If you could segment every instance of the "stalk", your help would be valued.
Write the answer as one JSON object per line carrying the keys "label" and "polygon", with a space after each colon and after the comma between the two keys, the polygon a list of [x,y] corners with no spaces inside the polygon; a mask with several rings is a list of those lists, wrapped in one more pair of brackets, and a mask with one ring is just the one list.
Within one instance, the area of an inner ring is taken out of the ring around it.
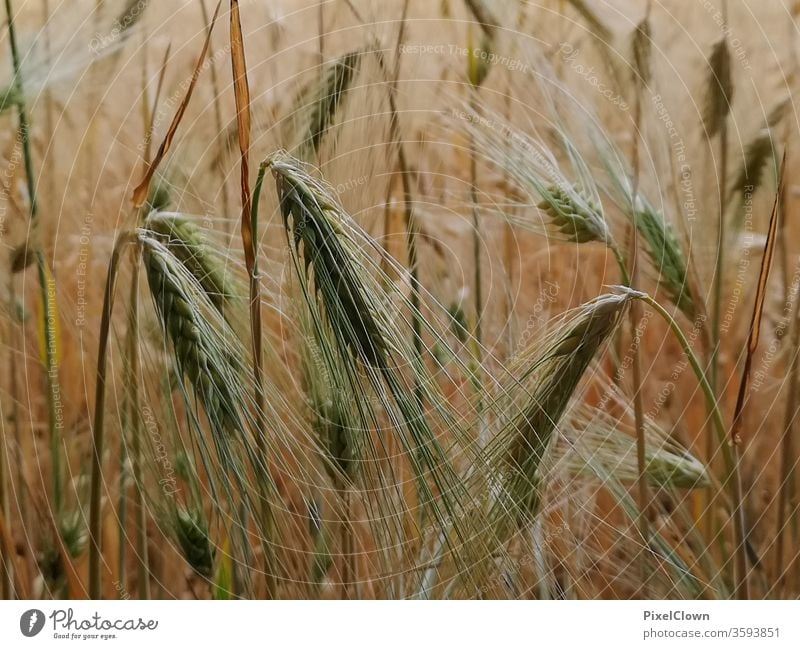
{"label": "stalk", "polygon": [[[785,583],[786,576],[797,559],[797,550],[787,568],[783,568],[785,528],[797,515],[797,506],[793,500],[794,488],[793,481],[796,450],[795,439],[795,420],[798,410],[798,389],[800,389],[800,295],[795,295],[795,306],[792,335],[792,352],[789,373],[789,383],[780,448],[781,465],[775,548],[775,572],[779,597]],[[789,511],[787,516],[787,507],[791,504]]]}
{"label": "stalk", "polygon": [[733,446],[735,462],[734,469],[734,521],[736,533],[736,594],[739,599],[749,599],[750,591],[747,550],[748,534],[745,517],[743,487],[741,473],[743,412],[748,395],[749,383],[753,359],[757,351],[764,303],[766,296],[770,270],[774,259],[780,211],[780,202],[784,189],[784,174],[786,159],[785,152],[779,176],[778,187],[771,215],[768,232],[760,269],[757,289],[749,329],[746,353],[730,434],[730,441]]}
{"label": "stalk", "polygon": [[638,298],[654,309],[667,324],[686,355],[695,376],[704,395],[708,412],[720,446],[722,450],[725,463],[729,470],[733,465],[733,458],[730,446],[728,445],[725,424],[714,391],[701,366],[699,361],[683,331],[675,320],[666,309],[650,296],[646,294],[640,294]]}
{"label": "stalk", "polygon": [[127,387],[129,391],[128,398],[132,443],[132,467],[135,486],[135,506],[134,515],[136,527],[138,573],[138,590],[139,598],[145,600],[150,599],[150,577],[147,535],[146,513],[142,470],[143,462],[142,444],[141,440],[142,428],[139,388],[141,380],[141,370],[139,354],[139,293],[140,259],[137,254],[133,261],[132,275],[129,298],[130,305],[127,342],[127,350],[130,376]]}
{"label": "stalk", "polygon": [[[21,521],[28,521],[28,488],[24,473],[24,461],[22,441],[22,431],[20,411],[20,387],[17,368],[17,364],[12,351],[9,366],[10,395],[12,404],[11,411],[14,423],[16,478],[16,503],[17,511]],[[9,274],[9,297],[10,313],[14,313],[16,306],[16,295],[13,274]],[[10,350],[20,349],[19,338],[21,324],[15,324],[12,330],[12,334]],[[22,593],[25,586],[20,585]]]}
{"label": "stalk", "polygon": [[[415,350],[418,360],[422,358],[423,352],[421,314],[421,286],[419,280],[418,257],[418,233],[416,220],[413,209],[413,193],[411,187],[411,176],[399,128],[399,115],[397,105],[397,91],[399,80],[401,61],[400,53],[404,42],[409,0],[404,0],[399,32],[396,45],[397,57],[393,74],[389,84],[390,124],[391,138],[397,148],[398,164],[401,178],[403,195],[403,206],[407,239],[408,258],[411,287],[412,318]],[[418,386],[415,391],[418,399],[422,398]]]}
{"label": "stalk", "polygon": [[101,503],[102,471],[102,456],[104,448],[105,388],[107,369],[107,351],[115,292],[115,286],[121,254],[127,246],[136,242],[136,235],[132,233],[122,233],[115,243],[109,265],[105,290],[101,323],[99,334],[93,433],[89,531],[90,535],[89,566],[89,595],[91,599],[102,599],[101,563],[102,519]]}
{"label": "stalk", "polygon": [[[639,530],[643,540],[643,546],[640,559],[641,581],[642,591],[646,588],[648,559],[646,549],[649,543],[650,534],[649,527],[649,495],[646,472],[646,447],[640,345],[638,330],[642,316],[640,303],[635,300],[629,311],[629,320],[632,342],[632,356],[633,402],[636,437],[638,484]],[[647,87],[650,74],[649,62],[650,42],[649,24],[651,5],[649,1],[643,22],[637,28],[635,53],[636,65],[633,146],[633,158],[632,201],[631,208],[634,221],[630,227],[630,250],[629,254],[631,287],[637,289],[639,282],[639,272],[638,255],[639,251],[638,230],[635,223],[637,212],[637,200],[640,178],[640,144],[642,116],[642,91]]]}
{"label": "stalk", "polygon": [[[215,65],[210,66],[211,85],[214,98],[213,102],[215,125],[218,137],[222,135],[224,131],[224,125],[220,100],[220,87],[219,76]],[[230,217],[231,209],[229,195],[227,189],[227,171],[224,159],[220,155],[218,167],[218,171],[220,178],[220,185],[222,196],[223,211],[226,217]],[[200,2],[204,24],[207,30],[211,30],[211,24],[207,9],[204,0]],[[210,32],[207,38],[212,39]]]}
{"label": "stalk", "polygon": [[[15,350],[19,348],[17,326],[13,315],[16,309],[16,303],[13,272],[8,274],[8,300],[9,314],[13,314],[9,320],[9,378],[11,409],[11,418],[13,422],[15,447],[16,483],[15,489],[17,509],[21,521],[27,521],[27,500],[23,474],[22,439],[20,421],[19,396],[19,383],[17,375],[17,365],[15,357]],[[4,440],[3,450],[6,454],[4,465],[0,471],[5,471],[6,466],[11,467],[8,462],[7,447]],[[10,471],[2,483],[4,490],[11,479]],[[5,514],[5,521],[9,520],[10,512]],[[9,576],[13,588],[13,572]],[[14,595],[13,590],[6,599],[11,599]]]}
{"label": "stalk", "polygon": [[[10,466],[8,459],[6,429],[4,425],[0,439],[0,510],[2,517],[4,529],[8,529],[10,518],[10,507],[8,495],[8,470]],[[6,545],[7,534],[3,533],[0,536],[0,591],[4,600],[13,599],[14,595],[13,579],[14,580],[12,557],[12,549]],[[9,333],[13,328],[13,321],[9,318]]]}
{"label": "stalk", "polygon": [[[390,138],[397,150],[397,163],[400,173],[402,188],[404,220],[410,282],[410,295],[413,337],[415,359],[418,364],[423,363],[422,314],[421,284],[419,278],[418,251],[418,227],[413,205],[413,196],[410,171],[401,134],[397,101],[397,95],[401,66],[401,54],[404,41],[409,5],[409,0],[404,0],[396,46],[397,53],[393,71],[388,87],[388,94],[390,113]],[[415,371],[414,376],[414,397],[417,405],[421,407],[423,399],[423,391]],[[390,201],[387,200],[386,215],[386,232],[388,232],[389,208]],[[348,525],[347,535],[351,534],[351,526]],[[379,55],[379,60],[383,66],[383,58]],[[388,191],[391,195],[391,183]]]}
{"label": "stalk", "polygon": [[[47,148],[50,154],[47,157],[49,161],[58,160],[57,155],[54,122],[54,111],[52,90],[47,86],[44,91],[45,117],[45,131],[49,139]],[[42,28],[44,32],[44,38],[45,60],[49,70],[53,60],[50,15],[50,0],[43,0],[42,6],[44,23]],[[56,195],[56,176],[54,172],[46,173],[47,170],[43,161],[43,171],[47,178],[47,193],[52,201]]]}
{"label": "stalk", "polygon": [[325,41],[324,18],[325,20],[324,4],[324,0],[319,0],[317,6],[318,10],[318,14],[317,18],[318,22],[318,56],[320,69],[320,73],[322,74],[325,58]]}
{"label": "stalk", "polygon": [[[728,135],[728,117],[733,94],[727,36],[723,34],[721,44],[712,52],[710,84],[711,89],[709,109],[705,117],[705,125],[711,136],[716,135],[718,139],[719,165],[718,230],[717,235],[718,243],[714,277],[711,332],[711,344],[710,367],[711,384],[718,399],[722,397],[720,393],[719,360],[721,343],[721,326],[725,263],[725,247],[727,238],[726,215],[727,193]],[[719,528],[715,524],[714,507],[715,499],[714,494],[710,492],[707,507],[708,511],[707,532],[709,540],[719,533]],[[709,466],[713,466],[713,461],[716,451],[712,434],[709,432],[707,439],[707,461]],[[727,1],[723,0],[722,9],[722,18],[724,27],[728,25],[728,12]]]}
{"label": "stalk", "polygon": [[[483,303],[482,286],[482,276],[480,242],[480,227],[477,204],[478,200],[477,157],[474,140],[470,140],[470,191],[472,210],[472,226],[474,275],[473,279],[475,293],[474,297],[475,321],[474,332],[477,343],[476,348],[478,356],[477,360],[479,365],[481,364],[482,324]],[[472,112],[476,113],[477,101],[477,88],[473,88],[471,100]]]}
{"label": "stalk", "polygon": [[[731,510],[735,517],[738,510],[739,495],[738,482],[738,464],[728,440],[724,421],[714,389],[705,374],[685,335],[678,324],[666,310],[656,301],[648,295],[642,294],[641,299],[650,306],[665,320],[684,351],[704,395],[707,409],[717,439],[717,443],[722,452],[725,467],[726,477],[725,483],[730,488]],[[745,552],[746,548],[742,546],[739,551]]]}
{"label": "stalk", "polygon": [[[60,389],[54,332],[47,324],[58,315],[51,312],[52,303],[48,295],[49,290],[45,258],[40,243],[36,242],[35,262],[37,267],[43,311],[43,326],[45,345],[46,379],[48,414],[48,423],[52,469],[53,514],[56,521],[60,521],[63,508],[63,471],[61,457],[63,443],[57,421],[55,395]],[[4,0],[8,21],[8,31],[14,76],[13,84],[17,95],[16,107],[19,121],[19,128],[30,207],[31,232],[36,232],[39,224],[37,202],[36,187],[30,138],[30,123],[24,98],[24,87],[13,12],[11,0]]]}

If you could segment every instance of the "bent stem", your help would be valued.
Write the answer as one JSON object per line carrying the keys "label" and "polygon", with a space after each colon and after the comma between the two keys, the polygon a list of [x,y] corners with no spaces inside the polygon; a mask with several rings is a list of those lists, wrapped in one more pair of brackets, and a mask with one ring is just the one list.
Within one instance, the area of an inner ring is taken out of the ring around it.
{"label": "bent stem", "polygon": [[711,385],[705,375],[698,359],[683,331],[667,310],[648,294],[636,292],[637,297],[657,312],[668,325],[681,346],[698,381],[705,398],[707,409],[717,435],[722,450],[726,468],[730,471],[733,465],[733,457],[730,447],[727,442],[727,437],[723,418],[718,403]]}
{"label": "bent stem", "polygon": [[100,599],[102,595],[102,584],[100,568],[102,550],[101,545],[102,522],[101,501],[102,457],[104,446],[105,389],[107,369],[107,352],[116,282],[121,255],[127,246],[138,242],[138,236],[132,232],[127,232],[120,235],[115,243],[108,270],[99,335],[96,377],[95,408],[93,429],[89,532],[90,536],[89,563],[89,595],[91,599]]}

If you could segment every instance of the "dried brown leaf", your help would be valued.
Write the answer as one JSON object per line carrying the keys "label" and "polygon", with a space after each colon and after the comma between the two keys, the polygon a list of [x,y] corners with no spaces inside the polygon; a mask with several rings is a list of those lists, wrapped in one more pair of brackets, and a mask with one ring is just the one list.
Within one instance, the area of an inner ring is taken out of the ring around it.
{"label": "dried brown leaf", "polygon": [[158,167],[171,146],[178,128],[190,101],[209,48],[211,34],[221,6],[221,0],[219,0],[200,55],[198,59],[185,95],[154,158],[148,167],[143,179],[134,191],[132,199],[134,207],[138,208],[142,206],[147,198],[151,181]]}

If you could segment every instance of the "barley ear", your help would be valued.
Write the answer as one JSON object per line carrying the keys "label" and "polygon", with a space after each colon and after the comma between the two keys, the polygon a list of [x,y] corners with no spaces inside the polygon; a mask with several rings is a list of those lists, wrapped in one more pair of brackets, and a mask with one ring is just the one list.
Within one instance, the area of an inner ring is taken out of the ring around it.
{"label": "barley ear", "polygon": [[324,78],[310,107],[307,129],[297,151],[305,158],[312,154],[317,154],[325,136],[333,124],[336,115],[348,91],[356,78],[364,52],[361,48],[347,53],[328,65],[324,74]]}
{"label": "barley ear", "polygon": [[651,78],[652,37],[651,28],[649,17],[645,17],[638,25],[634,34],[632,46],[633,54],[633,70],[635,77],[635,81],[645,87],[649,86]]}
{"label": "barley ear", "polygon": [[743,199],[748,195],[752,196],[758,189],[764,180],[764,174],[771,160],[774,168],[777,172],[777,161],[775,157],[775,147],[771,132],[767,129],[762,129],[746,146],[742,163],[730,192],[731,196],[738,193]]}
{"label": "barley ear", "polygon": [[661,212],[657,210],[641,198],[634,217],[636,227],[643,240],[648,258],[655,270],[660,287],[665,291],[671,300],[690,320],[694,320],[697,313],[697,306],[690,287],[688,262],[674,229]]}
{"label": "barley ear", "polygon": [[532,361],[530,369],[523,373],[524,376],[535,372],[535,382],[526,405],[505,425],[498,438],[507,469],[499,474],[505,476],[503,494],[495,508],[498,513],[510,512],[518,526],[537,514],[540,501],[540,466],[551,443],[558,425],[581,379],[598,352],[615,330],[632,298],[632,294],[605,294],[578,308],[553,339]]}
{"label": "barley ear", "polygon": [[565,183],[560,185],[552,185],[544,188],[540,191],[542,199],[536,206],[550,217],[551,222],[566,239],[577,243],[594,242],[600,242],[608,245],[612,244],[612,238],[604,218],[601,205],[597,203],[569,184]]}
{"label": "barley ear", "polygon": [[214,432],[218,436],[243,430],[241,397],[234,389],[240,379],[237,364],[230,351],[230,342],[214,325],[206,320],[202,288],[173,253],[161,243],[145,236],[142,239],[142,254],[151,293],[164,334],[171,341],[181,380],[187,377],[194,388],[194,392],[206,412]]}
{"label": "barley ear", "polygon": [[189,509],[183,506],[177,506],[173,514],[172,526],[181,551],[187,562],[198,575],[209,579],[214,572],[215,556],[216,552],[210,539],[208,524],[202,511],[198,508]]}
{"label": "barley ear", "polygon": [[734,88],[732,79],[731,60],[727,39],[723,37],[715,43],[708,61],[709,68],[706,86],[707,95],[703,121],[708,138],[715,136],[720,130],[724,121],[730,112],[734,94]]}
{"label": "barley ear", "polygon": [[236,291],[225,267],[223,259],[204,240],[199,228],[188,219],[177,213],[154,212],[149,215],[145,222],[144,227],[162,240],[171,253],[184,265],[204,290],[207,296],[221,314],[225,316],[226,304],[234,295]]}

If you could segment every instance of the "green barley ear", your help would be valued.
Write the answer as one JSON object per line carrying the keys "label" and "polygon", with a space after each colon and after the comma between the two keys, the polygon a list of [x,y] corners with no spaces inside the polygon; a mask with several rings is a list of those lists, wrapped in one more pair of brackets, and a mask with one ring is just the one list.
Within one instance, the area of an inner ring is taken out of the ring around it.
{"label": "green barley ear", "polygon": [[315,427],[325,449],[327,458],[333,464],[340,475],[351,476],[354,468],[355,458],[355,447],[351,428],[348,424],[347,414],[342,408],[338,407],[338,400],[331,400],[317,405],[315,412],[316,418],[316,423]]}
{"label": "green barley ear", "polygon": [[230,341],[222,328],[223,322],[210,322],[206,319],[213,308],[198,282],[186,269],[180,260],[163,244],[146,236],[142,237],[142,255],[150,290],[164,334],[171,340],[181,382],[187,376],[197,398],[203,406],[216,436],[243,430],[242,415],[242,401],[236,390],[240,380],[237,361],[231,352]]}
{"label": "green barley ear", "polygon": [[372,367],[381,368],[386,366],[386,348],[356,269],[340,239],[337,209],[328,194],[328,190],[306,173],[298,161],[285,154],[278,154],[271,158],[269,163],[275,175],[281,209],[287,234],[291,234],[295,251],[304,262],[307,274],[313,269],[316,289],[324,304],[333,329],[360,360]]}
{"label": "green barley ear", "polygon": [[651,27],[649,17],[645,17],[638,25],[634,34],[632,46],[633,54],[633,68],[636,79],[644,88],[650,84],[651,74],[652,38]]}
{"label": "green barley ear", "polygon": [[731,59],[727,39],[724,37],[715,43],[708,61],[709,70],[706,84],[707,94],[703,121],[708,138],[715,136],[720,130],[724,121],[730,112],[734,93],[731,68]]}
{"label": "green barley ear", "polygon": [[560,185],[551,185],[540,190],[542,199],[536,206],[550,217],[551,222],[566,239],[577,243],[596,242],[611,244],[612,239],[602,212],[602,207],[573,186],[566,184]]}
{"label": "green barley ear", "polygon": [[144,227],[162,238],[163,242],[172,254],[179,259],[202,287],[208,297],[220,313],[224,315],[226,304],[235,293],[235,289],[228,277],[224,261],[218,253],[207,245],[200,230],[192,221],[177,213],[151,212],[145,222]]}
{"label": "green barley ear", "polygon": [[450,324],[453,333],[462,345],[466,343],[469,336],[470,329],[466,314],[460,303],[453,303],[448,309],[448,314],[450,318]]}
{"label": "green barley ear", "polygon": [[777,171],[777,162],[775,158],[775,147],[771,132],[767,129],[763,129],[746,145],[743,161],[730,192],[731,196],[738,193],[744,198],[748,194],[753,195],[763,182],[768,164],[771,160]]}
{"label": "green barley ear", "polygon": [[[635,431],[625,418],[609,414],[605,408],[601,409],[584,404],[563,428],[566,442],[563,446],[566,455],[555,463],[562,463],[571,475],[596,475],[597,465],[602,466],[621,483],[635,483],[639,477]],[[659,488],[697,489],[710,486],[711,482],[707,469],[700,461],[663,431],[651,419],[645,423],[645,432],[647,440],[645,464],[646,476],[650,485]]]}
{"label": "green barley ear", "polygon": [[118,15],[113,24],[115,28],[119,30],[120,36],[125,37],[128,32],[143,18],[149,4],[149,0],[128,0],[122,11]]}
{"label": "green barley ear", "polygon": [[482,85],[489,73],[489,55],[491,54],[492,40],[484,35],[482,39],[480,47],[475,48],[472,44],[472,32],[470,29],[467,58],[467,73],[468,79],[471,85],[476,88]]}
{"label": "green barley ear", "polygon": [[172,199],[169,182],[163,176],[159,175],[152,183],[146,203],[144,207],[145,213],[158,212],[168,209],[172,201]]}
{"label": "green barley ear", "polygon": [[63,544],[71,557],[75,558],[81,555],[85,549],[88,536],[88,531],[86,527],[85,518],[82,512],[78,510],[70,512],[64,512],[59,521],[59,530]]}
{"label": "green barley ear", "polygon": [[678,452],[663,448],[648,449],[646,457],[646,473],[648,481],[654,487],[672,487],[684,489],[697,489],[711,486],[710,478],[705,466],[696,458],[687,452]]}
{"label": "green barley ear", "polygon": [[471,25],[468,34],[469,40],[467,58],[467,64],[468,79],[473,88],[482,85],[489,73],[489,55],[494,48],[497,26],[497,20],[489,9],[484,0],[465,0],[465,4],[479,26],[482,34],[479,48],[473,48],[472,32]]}
{"label": "green barley ear", "polygon": [[307,125],[302,141],[298,147],[299,152],[305,157],[318,152],[323,139],[333,123],[336,115],[346,95],[357,75],[365,50],[359,49],[347,53],[329,64],[323,74],[323,80],[316,93],[311,103]]}
{"label": "green barley ear", "polygon": [[540,500],[540,466],[553,439],[555,431],[580,381],[593,359],[615,330],[631,300],[632,294],[605,294],[580,307],[566,321],[562,331],[533,359],[529,368],[522,373],[523,378],[535,374],[535,380],[528,401],[503,428],[494,445],[499,445],[506,469],[500,473],[505,476],[502,496],[496,506],[498,511],[511,513],[518,525],[537,513]]}
{"label": "green barley ear", "polygon": [[[430,420],[432,416],[443,422],[453,437],[449,443],[462,449],[467,456],[476,459],[474,442],[450,416],[424,366],[403,340],[403,333],[396,323],[402,316],[390,310],[388,289],[374,279],[377,266],[361,246],[378,245],[361,236],[349,216],[336,201],[332,190],[309,174],[305,165],[284,152],[277,152],[265,164],[273,173],[291,254],[306,306],[315,328],[328,332],[332,344],[326,354],[341,371],[343,384],[357,396],[353,415],[360,430],[372,430],[378,417],[386,416],[409,464],[417,492],[420,522],[431,518],[437,531],[449,530],[447,545],[458,570],[465,571],[470,582],[474,573],[463,553],[471,551],[466,542],[475,531],[460,514],[470,497],[465,481],[457,471]],[[433,406],[423,411],[423,399]],[[411,373],[419,380],[412,386]]]}
{"label": "green barley ear", "polygon": [[16,84],[12,84],[5,89],[0,91],[0,115],[18,105],[22,99],[22,96]]}
{"label": "green barley ear", "polygon": [[610,182],[603,190],[619,207],[625,216],[636,229],[641,241],[641,248],[653,269],[654,279],[675,305],[691,320],[695,319],[700,306],[692,292],[689,256],[673,225],[661,210],[656,209],[641,190],[634,196],[632,173],[626,166],[622,156],[605,142],[598,138],[594,141]]}
{"label": "green barley ear", "polygon": [[[528,212],[531,198],[537,202],[537,208],[549,218],[514,218],[513,223],[547,236],[555,236],[573,243],[600,242],[614,250],[618,249],[608,225],[601,200],[595,175],[578,149],[563,129],[558,130],[557,136],[562,146],[557,152],[552,145],[538,137],[533,137],[509,124],[500,116],[491,114],[484,117],[467,120],[466,129],[485,158],[505,172],[521,198],[513,199],[522,212]],[[569,171],[562,171],[559,161],[562,157],[568,161]],[[500,210],[500,216],[510,220],[509,210]]]}
{"label": "green barley ear", "polygon": [[[324,455],[326,469],[334,483],[339,484],[343,476],[352,482],[357,455],[357,442],[354,435],[356,424],[349,398],[344,396],[348,392],[335,383],[336,379],[331,375],[331,371],[322,360],[323,354],[321,346],[316,340],[316,336],[326,334],[316,331],[303,317],[303,348],[301,356],[301,367],[305,389],[308,396],[312,420],[311,425]],[[331,341],[325,341],[325,346],[329,345]]]}
{"label": "green barley ear", "polygon": [[12,250],[11,257],[11,273],[14,274],[20,273],[34,263],[35,259],[35,252],[31,250],[31,246],[27,240]]}
{"label": "green barley ear", "polygon": [[663,214],[639,196],[639,204],[634,217],[637,230],[642,238],[647,255],[655,270],[659,284],[673,302],[690,320],[694,320],[697,313],[695,300],[690,288],[688,262],[678,238],[671,224],[664,218]]}
{"label": "green barley ear", "polygon": [[213,592],[212,596],[214,600],[228,600],[232,599],[235,591],[234,578],[234,564],[230,549],[230,542],[227,540],[223,543],[221,555],[214,578]]}
{"label": "green barley ear", "polygon": [[203,577],[210,578],[213,573],[216,553],[213,545],[210,539],[209,528],[202,511],[198,508],[188,509],[179,505],[174,511],[173,520],[174,533],[182,553],[187,562],[197,574]]}

